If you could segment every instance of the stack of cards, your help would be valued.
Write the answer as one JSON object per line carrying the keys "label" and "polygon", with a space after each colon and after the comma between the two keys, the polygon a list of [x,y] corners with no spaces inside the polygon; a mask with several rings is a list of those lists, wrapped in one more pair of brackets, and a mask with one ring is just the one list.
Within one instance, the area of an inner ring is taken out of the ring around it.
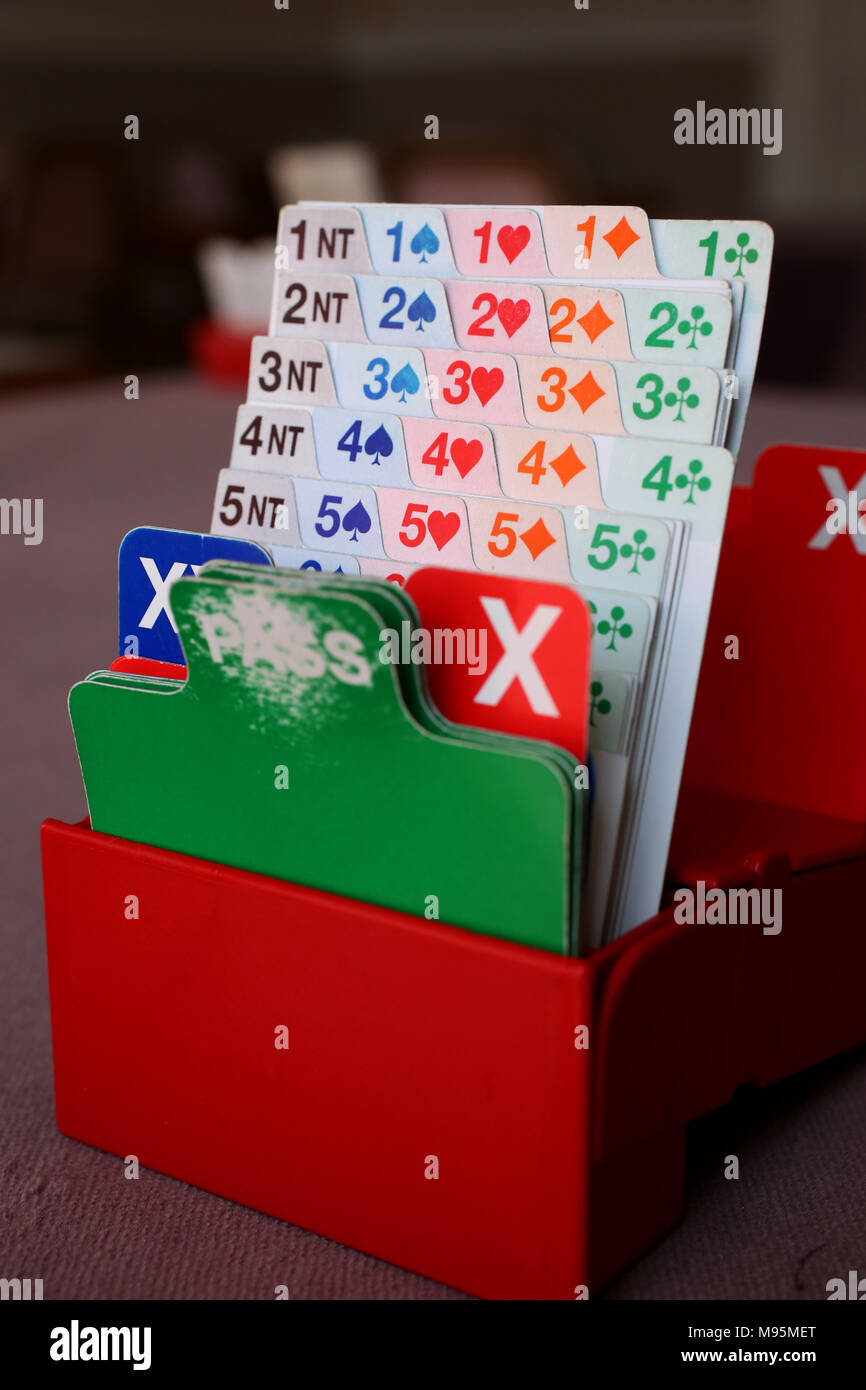
{"label": "stack of cards", "polygon": [[266,545],[277,565],[411,582],[418,565],[576,586],[594,615],[588,739],[596,778],[582,941],[593,946],[641,922],[658,907],[734,462],[755,370],[772,250],[772,233],[763,223],[653,221],[635,207],[498,208],[307,204],[281,210],[269,337],[253,340],[247,403],[239,409],[230,465],[219,476],[210,530]]}
{"label": "stack of cards", "polygon": [[[563,953],[576,950],[588,793],[572,753],[530,737],[462,726],[444,717],[428,696],[424,663],[404,656],[433,641],[405,593],[377,579],[291,571],[213,559],[196,574],[173,580],[169,614],[188,665],[186,682],[126,671],[97,671],[70,692],[70,711],[94,829]],[[562,700],[563,726],[580,749],[587,733],[579,720],[589,660],[589,617],[572,593],[555,589],[540,606],[549,630],[559,618],[570,670],[560,672],[557,653],[548,659],[547,678]],[[456,671],[459,682],[546,690],[543,677],[511,635],[516,601],[507,586],[489,616],[501,639],[494,670],[487,673],[486,635],[476,643],[475,671]],[[560,688],[570,671],[577,688],[575,711]],[[544,636],[530,618],[536,648]]]}

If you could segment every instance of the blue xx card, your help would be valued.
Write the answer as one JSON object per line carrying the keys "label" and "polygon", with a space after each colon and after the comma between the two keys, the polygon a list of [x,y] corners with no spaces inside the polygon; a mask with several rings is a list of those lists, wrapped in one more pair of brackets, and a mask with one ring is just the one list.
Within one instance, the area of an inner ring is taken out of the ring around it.
{"label": "blue xx card", "polygon": [[185,659],[168,600],[169,586],[182,575],[196,574],[207,561],[218,559],[272,565],[271,557],[264,547],[252,541],[152,527],[139,527],[129,532],[122,541],[118,557],[118,615],[119,653],[183,664]]}

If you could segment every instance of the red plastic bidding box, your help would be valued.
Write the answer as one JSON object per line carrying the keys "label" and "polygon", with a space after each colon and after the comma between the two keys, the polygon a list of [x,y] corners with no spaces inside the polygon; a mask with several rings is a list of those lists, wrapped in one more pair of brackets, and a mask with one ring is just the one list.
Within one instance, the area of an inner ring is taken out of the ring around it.
{"label": "red plastic bidding box", "polygon": [[[49,820],[42,829],[58,1125],[65,1134],[489,1299],[570,1299],[594,1292],[670,1227],[681,1209],[686,1127],[692,1118],[722,1104],[746,1081],[764,1085],[866,1039],[864,930],[866,755],[849,716],[859,700],[847,641],[862,653],[866,615],[858,549],[845,534],[823,549],[808,546],[826,516],[821,467],[840,469],[852,489],[866,469],[866,455],[777,448],[761,461],[754,489],[737,490],[723,552],[671,865],[673,883],[783,888],[783,929],[678,924],[672,905],[628,936],[580,961],[554,955]],[[739,658],[722,655],[730,635],[739,636]],[[760,802],[743,801],[741,787],[758,788]],[[138,919],[125,917],[130,894],[138,899]],[[288,1029],[288,1048],[274,1047],[279,1028]],[[827,701],[841,707],[843,719],[827,718]]]}

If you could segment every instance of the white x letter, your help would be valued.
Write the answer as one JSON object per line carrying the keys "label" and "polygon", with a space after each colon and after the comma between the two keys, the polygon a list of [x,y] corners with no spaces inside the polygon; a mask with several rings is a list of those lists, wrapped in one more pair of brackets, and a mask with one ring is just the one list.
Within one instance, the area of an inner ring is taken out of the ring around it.
{"label": "white x letter", "polygon": [[154,589],[154,595],[140,621],[139,626],[148,629],[152,629],[160,614],[164,610],[169,618],[173,631],[177,634],[177,628],[168,601],[168,588],[173,581],[183,575],[187,568],[187,562],[174,562],[164,580],[160,575],[156,563],[152,558],[139,556],[141,563]]}
{"label": "white x letter", "polygon": [[[831,498],[845,505],[850,490],[856,493],[858,518],[866,493],[866,472],[861,478],[854,489],[849,489],[838,468],[821,465],[818,470]],[[809,542],[808,547],[821,550],[826,549],[836,538],[840,531],[830,531],[825,520]],[[859,534],[859,524],[857,533],[849,532],[850,538],[859,554],[866,554],[866,536]]]}
{"label": "white x letter", "polygon": [[491,625],[503,647],[503,655],[475,698],[475,702],[488,706],[497,706],[515,678],[519,680],[534,714],[557,717],[559,712],[541,675],[532,659],[533,654],[562,612],[561,608],[544,604],[538,606],[522,631],[518,633],[504,600],[482,597],[480,602]]}

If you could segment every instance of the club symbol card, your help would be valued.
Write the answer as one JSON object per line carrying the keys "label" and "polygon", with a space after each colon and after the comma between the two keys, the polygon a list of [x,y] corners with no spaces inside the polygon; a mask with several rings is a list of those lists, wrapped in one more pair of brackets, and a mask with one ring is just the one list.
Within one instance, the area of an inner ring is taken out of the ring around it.
{"label": "club symbol card", "polygon": [[137,527],[124,537],[118,553],[118,617],[119,651],[122,656],[146,657],[155,661],[182,664],[185,660],[168,600],[170,585],[183,575],[196,574],[208,560],[225,559],[270,566],[271,558],[263,547],[250,541],[153,527]]}

